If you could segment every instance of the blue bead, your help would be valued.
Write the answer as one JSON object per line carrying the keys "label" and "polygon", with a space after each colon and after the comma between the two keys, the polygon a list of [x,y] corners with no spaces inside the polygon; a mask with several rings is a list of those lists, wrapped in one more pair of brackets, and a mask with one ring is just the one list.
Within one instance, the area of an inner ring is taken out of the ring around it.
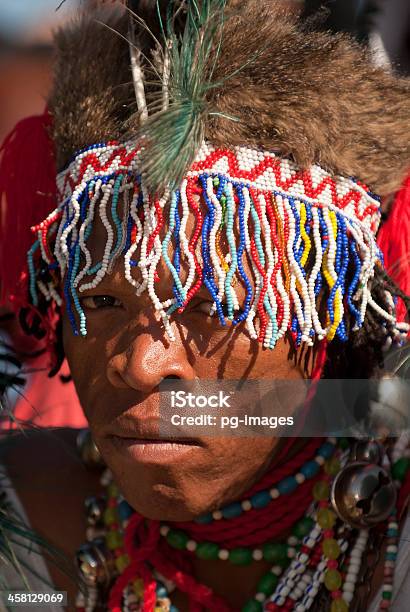
{"label": "blue bead", "polygon": [[301,473],[307,478],[311,478],[313,477],[319,472],[320,468],[319,464],[316,461],[312,460],[306,463],[300,470]]}
{"label": "blue bead", "polygon": [[272,500],[272,499],[268,491],[264,490],[266,491],[261,491],[253,495],[250,499],[251,504],[255,508],[263,508],[267,506]]}
{"label": "blue bead", "polygon": [[168,597],[168,593],[165,587],[161,585],[162,586],[158,586],[156,590],[157,597],[162,598],[166,598]]}
{"label": "blue bead", "polygon": [[325,458],[326,459],[330,458],[333,454],[335,450],[335,449],[334,445],[329,442],[325,442],[318,450],[317,454]]}
{"label": "blue bead", "polygon": [[235,502],[226,506],[222,509],[222,514],[224,518],[228,519],[235,518],[241,515],[243,511],[242,512],[242,507],[240,503],[239,502]]}
{"label": "blue bead", "polygon": [[397,554],[395,553],[386,553],[386,560],[393,561],[395,561],[397,556]]}
{"label": "blue bead", "polygon": [[127,520],[130,516],[134,514],[134,509],[129,505],[127,501],[123,500],[119,504],[117,509],[119,517],[123,521]]}
{"label": "blue bead", "polygon": [[276,487],[279,492],[281,495],[286,494],[288,494],[292,492],[297,489],[298,484],[294,477],[290,476],[280,481]]}
{"label": "blue bead", "polygon": [[196,519],[195,522],[199,524],[208,524],[212,523],[213,519],[211,512]]}

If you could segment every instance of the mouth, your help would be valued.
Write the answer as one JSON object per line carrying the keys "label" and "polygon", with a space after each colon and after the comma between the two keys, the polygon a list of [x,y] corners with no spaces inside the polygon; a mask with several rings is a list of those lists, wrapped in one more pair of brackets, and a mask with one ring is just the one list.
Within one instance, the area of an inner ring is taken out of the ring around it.
{"label": "mouth", "polygon": [[140,463],[169,463],[174,459],[180,459],[182,455],[192,452],[192,450],[201,446],[198,441],[169,439],[128,437],[113,435],[108,436],[108,437],[115,449],[123,455]]}
{"label": "mouth", "polygon": [[178,460],[183,455],[201,447],[203,443],[198,439],[184,436],[182,431],[175,436],[161,436],[161,417],[147,417],[124,414],[110,428],[106,433],[105,437],[118,452],[129,459],[143,463],[170,463],[173,459]]}

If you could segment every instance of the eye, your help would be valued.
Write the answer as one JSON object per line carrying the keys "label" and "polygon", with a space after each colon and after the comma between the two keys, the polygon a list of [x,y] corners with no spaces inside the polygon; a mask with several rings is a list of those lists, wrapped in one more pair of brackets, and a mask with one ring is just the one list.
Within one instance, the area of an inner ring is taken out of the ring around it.
{"label": "eye", "polygon": [[95,296],[91,296],[87,297],[81,299],[81,304],[86,308],[95,310],[100,309],[110,308],[122,306],[122,302],[116,298],[112,296],[108,295],[99,295]]}
{"label": "eye", "polygon": [[[215,308],[214,315],[211,315],[213,303],[213,301],[207,300],[203,300],[195,305],[192,310],[203,313],[213,318],[218,319],[218,315]],[[222,303],[222,307],[225,318],[228,316],[227,313],[228,312],[226,303]]]}

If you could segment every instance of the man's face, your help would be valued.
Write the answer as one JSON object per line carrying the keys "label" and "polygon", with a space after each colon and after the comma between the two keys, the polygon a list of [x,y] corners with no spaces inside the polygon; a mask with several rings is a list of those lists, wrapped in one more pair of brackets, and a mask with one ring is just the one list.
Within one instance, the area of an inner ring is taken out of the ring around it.
{"label": "man's face", "polygon": [[[273,350],[264,349],[261,343],[251,340],[244,324],[221,326],[218,317],[209,314],[213,302],[206,288],[202,287],[181,314],[176,313],[170,321],[176,340],[170,341],[147,293],[137,296],[133,287],[125,278],[123,259],[119,259],[112,272],[95,288],[79,294],[87,317],[87,337],[74,337],[68,319],[64,314],[64,346],[77,392],[97,446],[129,503],[144,516],[154,519],[183,521],[191,519],[235,499],[255,482],[269,464],[273,451],[279,440],[269,436],[249,437],[202,437],[189,442],[158,440],[159,385],[164,378],[176,378],[186,381],[198,379],[218,380],[259,379],[302,379],[302,371],[287,359],[289,347],[282,339]],[[172,278],[168,269],[162,264],[158,267],[159,279],[154,289],[161,300],[169,297]],[[93,251],[100,253],[104,243],[104,232],[96,226]],[[235,287],[239,300],[243,305],[245,290],[239,282]]]}

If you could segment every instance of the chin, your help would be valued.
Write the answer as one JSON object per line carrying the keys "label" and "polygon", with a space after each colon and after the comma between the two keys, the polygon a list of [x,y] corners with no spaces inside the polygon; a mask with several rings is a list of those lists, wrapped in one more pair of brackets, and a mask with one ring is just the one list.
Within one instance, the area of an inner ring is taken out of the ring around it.
{"label": "chin", "polygon": [[144,492],[141,488],[135,489],[135,485],[131,487],[126,485],[121,487],[124,495],[132,507],[140,514],[148,519],[168,522],[173,521],[178,522],[191,521],[207,511],[198,500],[193,500],[183,494],[181,490],[172,486],[157,483],[148,488],[144,488]]}

